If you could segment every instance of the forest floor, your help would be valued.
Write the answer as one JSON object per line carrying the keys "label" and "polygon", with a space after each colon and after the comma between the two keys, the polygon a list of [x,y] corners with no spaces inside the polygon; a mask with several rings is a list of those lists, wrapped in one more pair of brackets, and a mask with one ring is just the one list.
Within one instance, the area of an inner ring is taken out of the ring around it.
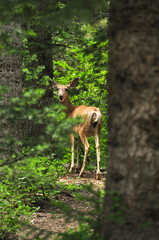
{"label": "forest floor", "polygon": [[[62,233],[68,231],[69,229],[76,230],[78,227],[78,222],[74,220],[74,221],[67,223],[66,223],[64,214],[56,207],[51,203],[50,199],[46,198],[44,198],[40,204],[40,208],[38,212],[34,213],[30,222],[31,222],[31,229],[29,229],[34,231],[34,233],[29,234],[28,238],[25,237],[28,232],[28,228],[26,226],[26,230],[22,229],[18,234],[23,239],[38,239],[34,237],[39,231],[40,233],[40,229],[43,229],[49,232],[51,231],[54,234]],[[59,178],[58,182],[62,182],[67,185],[74,184],[79,187],[79,186],[93,184],[93,189],[96,190],[100,189],[104,189],[105,178],[103,174],[100,180],[96,180],[95,178],[95,174],[90,173],[92,172],[87,171],[82,178],[79,178],[77,174],[67,174],[64,176]],[[74,194],[74,190],[70,191],[63,191],[56,195],[55,194],[54,200],[55,200],[59,201],[67,205],[84,213],[90,210],[90,206],[85,205],[85,203],[76,199],[75,198]],[[78,192],[86,196],[90,193],[84,190],[82,190]],[[15,235],[15,239],[12,235],[12,240],[15,240],[22,239],[16,236]],[[46,238],[49,240],[54,239],[51,237]],[[41,239],[43,238],[38,238]]]}

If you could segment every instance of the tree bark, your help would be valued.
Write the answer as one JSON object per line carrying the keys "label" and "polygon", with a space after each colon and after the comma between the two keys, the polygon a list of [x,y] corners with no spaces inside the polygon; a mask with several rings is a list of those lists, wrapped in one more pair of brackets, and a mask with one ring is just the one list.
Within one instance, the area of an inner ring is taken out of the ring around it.
{"label": "tree bark", "polygon": [[[13,97],[20,97],[22,93],[22,57],[16,54],[9,55],[7,52],[5,54],[0,56],[0,85],[9,87],[10,92],[6,94],[5,93],[5,97],[3,101],[3,104],[7,106],[10,104],[10,98]],[[23,135],[22,123],[18,122],[17,126],[9,126],[5,119],[0,119],[0,142],[6,136],[12,136],[18,139],[21,139]],[[1,30],[5,33],[10,34],[13,38],[13,46],[17,46],[19,49],[22,47],[21,40],[20,38],[15,36],[14,33],[14,28],[18,26],[17,24],[12,22],[10,25],[3,25]],[[6,157],[10,154],[7,144],[5,148],[0,148],[0,159],[2,159]]]}
{"label": "tree bark", "polygon": [[159,235],[159,146],[159,78],[159,33],[158,29],[159,15],[159,2],[148,2],[145,0],[136,0],[138,1],[126,0],[118,1],[112,0],[110,9],[109,30],[109,63],[110,67],[109,71],[108,82],[109,99],[108,122],[109,141],[108,174],[104,207],[104,217],[102,229],[104,235],[104,239],[130,240],[136,239],[151,240],[157,240]]}
{"label": "tree bark", "polygon": [[[41,74],[42,75],[38,77],[41,78],[44,76],[49,76],[52,80],[53,78],[53,70],[52,49],[52,43],[51,45],[52,40],[52,36],[49,30],[45,30],[41,28],[42,29],[36,29],[37,37],[36,39],[29,39],[29,48],[31,55],[36,53],[38,62],[33,62],[31,66],[32,67],[44,66],[45,67]],[[33,79],[31,86],[34,88],[44,88],[45,90],[45,94],[38,102],[34,107],[38,109],[42,109],[44,107],[53,103],[53,92],[51,88],[45,85],[38,84],[39,78],[37,82],[37,80]],[[44,124],[35,124],[31,121],[26,122],[27,129],[27,136],[30,137],[35,137],[41,135],[39,134],[44,134]]]}

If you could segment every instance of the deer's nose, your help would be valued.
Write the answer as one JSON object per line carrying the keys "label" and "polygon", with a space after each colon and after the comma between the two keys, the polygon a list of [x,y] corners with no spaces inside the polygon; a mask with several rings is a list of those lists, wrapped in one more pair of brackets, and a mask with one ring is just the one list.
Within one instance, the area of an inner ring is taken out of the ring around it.
{"label": "deer's nose", "polygon": [[62,100],[63,100],[63,95],[59,95],[59,99]]}

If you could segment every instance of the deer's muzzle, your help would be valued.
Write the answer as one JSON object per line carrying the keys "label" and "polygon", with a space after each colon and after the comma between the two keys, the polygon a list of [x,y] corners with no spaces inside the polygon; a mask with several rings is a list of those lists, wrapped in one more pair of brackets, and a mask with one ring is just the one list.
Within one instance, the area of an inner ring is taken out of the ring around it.
{"label": "deer's muzzle", "polygon": [[63,95],[60,95],[59,98],[61,102],[63,99]]}

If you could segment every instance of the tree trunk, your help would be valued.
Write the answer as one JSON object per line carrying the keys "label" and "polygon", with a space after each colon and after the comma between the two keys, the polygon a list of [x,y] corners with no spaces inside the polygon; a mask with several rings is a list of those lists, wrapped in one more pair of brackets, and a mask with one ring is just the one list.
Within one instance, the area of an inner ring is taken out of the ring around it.
{"label": "tree trunk", "polygon": [[[36,39],[29,39],[29,46],[30,54],[36,54],[37,56],[37,62],[33,62],[31,66],[32,67],[36,68],[39,66],[44,66],[45,68],[42,72],[41,76],[38,77],[41,78],[44,76],[47,76],[53,79],[53,70],[52,49],[52,43],[51,45],[52,40],[52,36],[49,30],[40,29],[36,29],[37,37]],[[37,80],[33,79],[31,86],[34,88],[43,88],[46,90],[44,95],[38,102],[34,107],[38,109],[40,109],[44,107],[53,103],[53,92],[51,88],[45,85],[38,84],[39,78],[37,82]],[[26,122],[27,129],[27,133],[28,137],[35,137],[41,135],[39,134],[44,134],[44,124],[35,124],[31,121]]]}
{"label": "tree trunk", "polygon": [[109,100],[109,108],[108,112],[109,118],[108,126],[109,136],[108,174],[104,207],[104,215],[105,217],[103,225],[104,239],[131,240],[137,239],[150,240],[157,240],[159,236],[159,83],[159,33],[158,29],[159,15],[159,2],[148,2],[145,0],[136,0],[138,1],[126,0],[118,1],[112,0],[110,9],[109,30],[109,63],[110,67],[108,79]]}
{"label": "tree trunk", "polygon": [[[5,95],[5,99],[3,100],[3,104],[7,106],[10,104],[10,98],[13,97],[20,97],[22,93],[22,57],[18,55],[14,54],[10,55],[6,53],[6,54],[0,56],[0,85],[9,87],[10,92],[6,94]],[[5,119],[0,119],[0,140],[2,143],[2,139],[6,136],[12,136],[18,139],[22,139],[23,133],[22,124],[19,122],[16,127],[15,125],[14,127],[9,125],[8,124]],[[12,23],[9,25],[3,25],[1,30],[5,33],[12,35],[13,39],[13,46],[18,46],[16,47],[21,48],[21,39],[11,34],[13,34],[15,27],[17,27],[17,23]],[[1,159],[6,157],[10,155],[8,145],[6,144],[5,149],[4,147],[0,148],[0,159]]]}

